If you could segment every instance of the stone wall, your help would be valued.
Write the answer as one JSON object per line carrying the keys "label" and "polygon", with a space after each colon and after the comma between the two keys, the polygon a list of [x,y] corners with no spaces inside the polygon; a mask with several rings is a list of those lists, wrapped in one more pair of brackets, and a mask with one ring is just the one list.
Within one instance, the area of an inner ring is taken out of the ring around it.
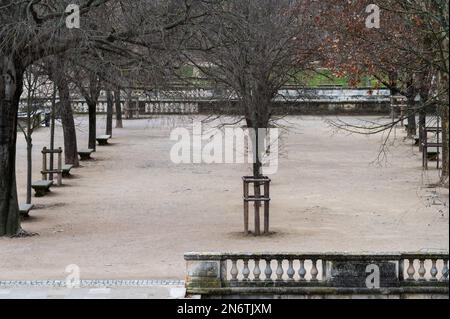
{"label": "stone wall", "polygon": [[[297,102],[274,102],[272,107],[274,115],[389,115],[391,111],[391,107],[390,102],[384,101],[371,101],[365,102],[361,101],[357,102],[339,102],[317,101],[312,102],[306,101],[299,101]],[[242,115],[242,111],[239,110],[235,102],[209,101],[211,102],[199,102],[199,114],[217,114]]]}
{"label": "stone wall", "polygon": [[[285,88],[280,90],[278,95],[273,101],[273,115],[389,115],[391,109],[389,89],[376,90],[365,88],[354,89],[344,88]],[[130,104],[131,108],[139,111],[139,115],[162,114],[218,114],[241,115],[242,111],[237,108],[237,96],[231,92],[213,88],[197,89],[179,88],[179,89],[155,91],[148,95],[134,95]],[[72,106],[75,113],[87,114],[87,102],[80,97],[72,97]],[[100,98],[97,107],[97,113],[106,113],[106,99],[103,93]],[[42,108],[50,108],[51,104],[49,99],[41,99],[35,103]],[[127,103],[122,100],[122,108],[125,114]],[[21,104],[21,110],[27,105],[24,99]]]}
{"label": "stone wall", "polygon": [[312,253],[308,254],[278,253],[251,254],[191,253],[185,255],[186,265],[186,287],[188,295],[195,295],[205,298],[219,299],[224,298],[258,298],[343,299],[445,299],[449,299],[448,262],[448,253],[424,253],[402,254],[398,253],[378,254],[363,254]]}

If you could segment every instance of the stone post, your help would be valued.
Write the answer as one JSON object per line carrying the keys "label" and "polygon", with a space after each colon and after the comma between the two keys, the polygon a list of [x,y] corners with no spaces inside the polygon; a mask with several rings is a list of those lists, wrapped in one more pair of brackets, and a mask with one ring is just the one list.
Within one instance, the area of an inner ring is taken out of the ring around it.
{"label": "stone post", "polygon": [[194,290],[222,288],[223,276],[226,276],[226,261],[222,262],[222,254],[187,253],[184,257],[186,262],[186,279],[185,281],[187,292]]}

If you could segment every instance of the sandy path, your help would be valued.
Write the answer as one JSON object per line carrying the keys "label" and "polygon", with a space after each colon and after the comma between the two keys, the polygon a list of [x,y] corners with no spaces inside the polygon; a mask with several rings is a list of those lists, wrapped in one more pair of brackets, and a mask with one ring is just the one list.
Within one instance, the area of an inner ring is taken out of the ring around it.
{"label": "sandy path", "polygon": [[[381,137],[333,135],[322,119],[311,117],[293,117],[288,119],[296,128],[286,138],[278,174],[273,176],[271,225],[276,234],[268,238],[243,237],[240,233],[242,226],[242,193],[241,177],[250,171],[248,165],[175,165],[169,161],[169,151],[173,144],[169,139],[170,129],[158,127],[160,120],[125,121],[125,129],[115,131],[113,145],[97,149],[94,161],[86,163],[74,172],[74,178],[66,180],[63,188],[54,188],[51,196],[33,200],[39,207],[32,212],[32,218],[22,224],[26,230],[40,233],[39,237],[18,240],[0,239],[0,280],[39,279],[63,279],[66,265],[79,264],[84,279],[149,278],[175,279],[184,277],[184,253],[190,251],[350,251],[355,252],[448,250],[449,241],[448,214],[442,205],[430,205],[428,196],[432,194],[432,189],[421,188],[425,179],[434,180],[435,171],[428,176],[422,174],[420,156],[411,146],[398,139],[399,146],[390,154],[388,166],[382,167],[370,164],[376,157]],[[19,196],[23,201],[25,194],[25,143],[20,135],[18,146],[18,170]],[[40,151],[48,139],[48,129],[42,129],[34,134],[34,178],[39,179]],[[79,118],[79,146],[86,147],[87,118]],[[440,190],[440,199],[448,204],[448,191]],[[56,145],[62,145],[62,132],[58,128]],[[99,132],[103,132],[104,123],[100,119]]]}

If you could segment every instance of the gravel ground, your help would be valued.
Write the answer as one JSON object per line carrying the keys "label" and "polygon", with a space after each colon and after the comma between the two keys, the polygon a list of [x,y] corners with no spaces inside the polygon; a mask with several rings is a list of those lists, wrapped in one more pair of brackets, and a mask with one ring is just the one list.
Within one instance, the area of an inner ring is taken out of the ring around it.
{"label": "gravel ground", "polygon": [[[36,237],[21,239],[0,239],[0,280],[65,280],[67,265],[79,265],[81,279],[152,279],[183,280],[185,267],[183,253],[191,251],[261,252],[266,251],[301,252],[323,251],[350,252],[371,252],[449,250],[448,190],[428,188],[426,184],[437,181],[436,169],[423,174],[418,150],[405,141],[403,129],[396,132],[395,147],[390,147],[386,162],[376,162],[383,136],[365,136],[336,133],[319,117],[287,117],[283,123],[290,128],[282,137],[282,149],[278,173],[272,176],[271,198],[271,222],[273,235],[263,238],[242,235],[242,176],[251,173],[249,164],[172,164],[169,154],[174,142],[169,139],[172,127],[191,125],[189,117],[159,117],[125,122],[123,130],[115,130],[112,145],[98,148],[93,161],[83,163],[83,167],[75,170],[73,178],[64,180],[64,187],[54,187],[50,196],[33,199],[36,208],[22,225],[26,230],[38,233]],[[18,144],[17,176],[20,200],[25,200],[26,166],[26,151],[24,139],[20,134]],[[49,139],[49,130],[43,127],[34,134],[34,179],[40,179],[41,151]],[[77,117],[79,146],[85,148],[87,143],[87,117]],[[57,128],[56,145],[62,146],[62,130]],[[99,118],[98,133],[104,134],[104,119]]]}

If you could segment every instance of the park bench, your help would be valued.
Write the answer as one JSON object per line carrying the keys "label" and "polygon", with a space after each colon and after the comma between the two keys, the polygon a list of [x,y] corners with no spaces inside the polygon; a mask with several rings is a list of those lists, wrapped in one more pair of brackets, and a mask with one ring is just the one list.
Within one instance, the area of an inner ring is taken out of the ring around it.
{"label": "park bench", "polygon": [[37,181],[33,182],[31,186],[35,191],[35,196],[37,197],[41,197],[45,196],[49,191],[50,193],[50,189],[53,184],[53,181],[41,180],[42,181]]}
{"label": "park bench", "polygon": [[443,146],[442,143],[423,143],[423,167],[428,170],[428,162],[431,161],[436,161],[437,163],[437,167],[439,170],[440,158],[440,150]]}
{"label": "park bench", "polygon": [[91,149],[85,149],[83,150],[79,150],[78,153],[80,157],[81,161],[86,161],[91,159],[91,154],[95,151]]}
{"label": "park bench", "polygon": [[32,204],[20,204],[19,207],[19,213],[21,217],[29,217],[29,212],[33,209],[34,205]]}
{"label": "park bench", "polygon": [[101,135],[103,136],[99,136],[96,138],[99,145],[102,146],[108,145],[108,140],[111,139],[111,135]]}
{"label": "park bench", "polygon": [[439,154],[439,149],[440,145],[434,145],[437,143],[428,143],[427,152],[427,156],[429,161],[437,161],[437,158]]}
{"label": "park bench", "polygon": [[70,172],[71,170],[71,169],[75,166],[71,164],[67,164],[62,166],[62,173],[63,177],[67,178],[71,176]]}

